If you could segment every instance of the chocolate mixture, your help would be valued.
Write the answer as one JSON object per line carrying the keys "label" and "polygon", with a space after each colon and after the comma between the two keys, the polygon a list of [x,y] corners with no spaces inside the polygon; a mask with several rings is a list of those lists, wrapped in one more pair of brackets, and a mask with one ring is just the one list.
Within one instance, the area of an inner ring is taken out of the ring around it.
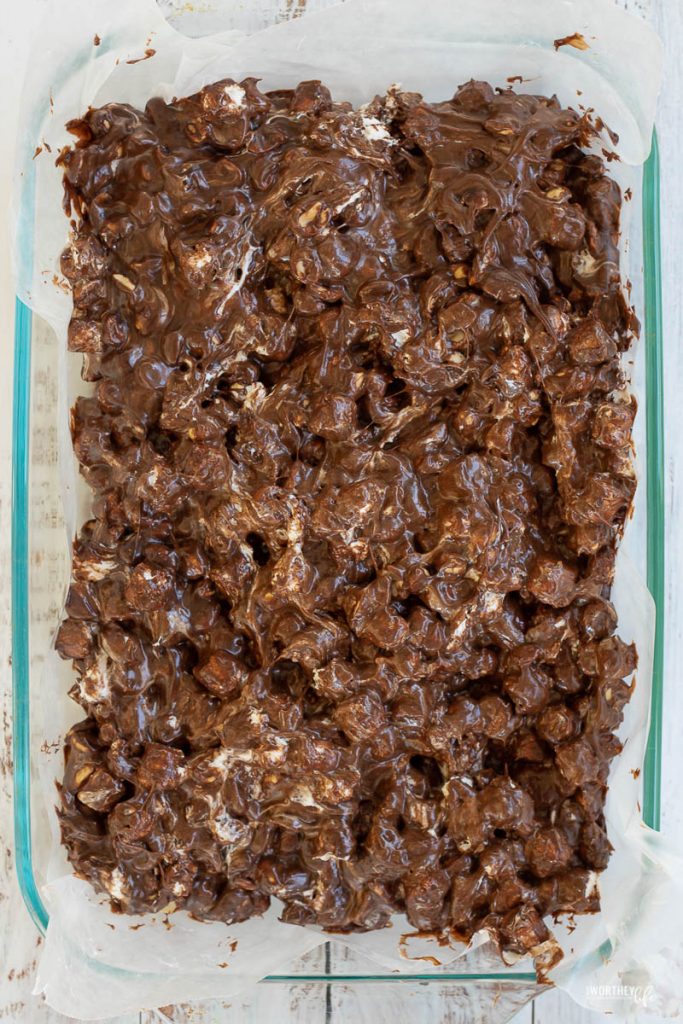
{"label": "chocolate mixture", "polygon": [[618,365],[636,327],[621,291],[618,264],[620,193],[598,157],[583,152],[593,133],[587,119],[551,100],[469,82],[449,101],[433,104],[396,89],[360,110],[333,101],[318,81],[263,95],[253,80],[226,80],[172,104],[153,98],[143,112],[113,103],[70,125],[80,141],[60,156],[76,228],[61,265],[74,293],[69,348],[80,353],[93,396],[78,398],[71,421],[75,451],[94,498],[93,515],[75,542],[72,581],[56,647],[79,673],[72,695],[88,715],[68,735],[61,812],[63,836],[73,868],[126,912],[184,908],[199,918],[235,922],[263,912],[277,896],[285,921],[344,931],[380,928],[401,911],[415,928],[468,936],[486,926],[506,953],[548,952],[547,914],[598,910],[597,876],[611,854],[602,816],[606,782],[637,656],[618,638],[610,595],[616,545],[635,490],[630,448],[634,407]]}

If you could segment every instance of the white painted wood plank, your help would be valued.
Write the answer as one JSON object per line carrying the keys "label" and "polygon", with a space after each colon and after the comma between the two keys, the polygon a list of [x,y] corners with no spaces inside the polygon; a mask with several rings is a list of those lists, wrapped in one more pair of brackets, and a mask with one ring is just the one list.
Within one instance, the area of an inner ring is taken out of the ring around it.
{"label": "white painted wood plank", "polygon": [[657,1016],[646,1013],[641,1006],[627,998],[623,1002],[623,1012],[602,1013],[598,1010],[588,1010],[575,1004],[563,993],[551,990],[536,998],[533,1005],[533,1024],[606,1024],[631,1024],[635,1021],[641,1024],[672,1024]]}
{"label": "white painted wood plank", "polygon": [[509,1019],[509,1024],[534,1024],[534,1010],[536,1003],[535,999],[526,1004],[523,1008],[514,1014],[514,1016]]}
{"label": "white painted wood plank", "polygon": [[[555,991],[549,991],[536,998],[534,1002],[534,1011],[533,1024],[603,1024],[606,1018],[604,1014],[590,1011],[578,1006],[563,993]],[[617,1024],[618,1018],[611,1014],[609,1020]]]}
{"label": "white painted wood plank", "polygon": [[403,982],[399,984],[388,983],[282,984],[262,984],[230,1002],[215,1002],[190,1006],[169,1007],[141,1014],[140,1024],[273,1024],[385,1024],[508,1024],[532,1024],[533,1013],[528,993],[484,986]]}
{"label": "white painted wood plank", "polygon": [[327,986],[313,983],[294,985],[263,983],[230,1001],[170,1007],[150,1012],[143,1012],[140,1016],[140,1024],[291,1024],[325,1024],[327,1017]]}
{"label": "white painted wood plank", "polygon": [[[381,1022],[404,1022],[414,1024],[504,1024],[516,1016],[525,1024],[531,1020],[531,1010],[525,1006],[533,996],[533,987],[527,989],[495,984],[418,983],[405,981],[399,984],[332,985],[330,1004],[332,1021],[342,1024],[377,1024]],[[517,1012],[524,1006],[520,1016]]]}

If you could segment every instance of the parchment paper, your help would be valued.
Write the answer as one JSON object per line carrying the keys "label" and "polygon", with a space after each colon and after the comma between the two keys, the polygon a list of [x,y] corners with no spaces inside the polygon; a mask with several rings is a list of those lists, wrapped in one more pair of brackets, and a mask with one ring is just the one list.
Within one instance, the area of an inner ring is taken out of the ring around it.
{"label": "parchment paper", "polygon": [[[55,0],[48,10],[26,81],[17,160],[14,253],[19,297],[55,327],[60,346],[60,402],[58,432],[65,518],[70,539],[88,514],[89,495],[77,475],[68,430],[68,408],[85,386],[79,378],[80,357],[67,354],[65,341],[72,300],[59,284],[59,257],[69,229],[61,208],[61,176],[53,164],[60,147],[71,142],[63,124],[89,107],[114,99],[142,106],[151,95],[181,96],[219,78],[256,74],[266,88],[290,86],[305,78],[321,77],[337,98],[362,103],[395,82],[435,100],[446,98],[470,76],[504,86],[509,75],[522,75],[521,91],[556,93],[563,103],[593,108],[620,137],[614,176],[638,193],[642,163],[649,150],[659,78],[660,44],[651,29],[604,0],[403,0],[357,0],[250,35],[214,29],[232,24],[237,0],[217,2],[203,20],[215,34],[191,40],[169,26],[152,0]],[[271,973],[284,973],[288,962],[325,940],[324,933],[279,923],[277,900],[265,916],[232,927],[195,922],[183,913],[173,914],[169,929],[160,916],[147,916],[137,931],[72,874],[59,841],[54,810],[54,781],[62,776],[61,738],[82,712],[66,698],[72,671],[52,652],[42,684],[46,746],[40,765],[46,809],[52,823],[53,847],[43,893],[51,918],[36,987],[56,1010],[83,1019],[96,1019],[175,1002],[229,996]],[[600,879],[602,913],[554,929],[567,954],[552,979],[586,1006],[624,1011],[623,993],[605,997],[604,986],[629,984],[635,969],[643,992],[674,935],[683,905],[680,863],[659,836],[644,827],[640,813],[642,785],[636,771],[642,764],[647,733],[655,611],[643,581],[645,530],[642,479],[640,494],[620,552],[613,595],[621,637],[638,645],[637,685],[621,731],[626,748],[613,767],[605,815],[615,854]],[[445,949],[428,940],[399,941],[412,928],[398,917],[389,929],[343,939],[387,970],[427,973],[430,965],[416,957],[432,954],[445,965],[463,954],[463,946]],[[637,218],[625,204],[622,272],[633,281],[636,306],[642,293]],[[554,51],[553,40],[580,31],[591,49]],[[636,431],[638,465],[642,468],[644,454],[642,413]],[[642,386],[642,357],[633,368],[636,394]],[[650,990],[637,1009],[659,1005]],[[152,58],[128,65],[149,48],[156,50]]]}

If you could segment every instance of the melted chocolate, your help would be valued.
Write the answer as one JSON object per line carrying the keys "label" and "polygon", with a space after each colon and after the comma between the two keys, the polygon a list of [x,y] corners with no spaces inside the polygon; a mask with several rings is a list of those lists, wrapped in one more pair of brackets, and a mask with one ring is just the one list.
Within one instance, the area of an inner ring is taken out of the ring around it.
{"label": "melted chocolate", "polygon": [[635,325],[621,292],[618,262],[620,193],[598,157],[586,153],[592,126],[555,100],[469,82],[443,104],[394,90],[361,110],[335,102],[317,81],[266,95],[250,80],[220,82],[174,104],[152,99],[144,111],[111,103],[71,125],[80,142],[62,154],[67,199],[78,220],[61,264],[74,292],[69,348],[84,353],[83,377],[95,386],[72,410],[73,446],[94,496],[93,514],[75,543],[72,582],[57,647],[79,673],[72,695],[88,715],[68,736],[60,817],[72,867],[125,912],[184,908],[200,918],[235,922],[263,912],[274,895],[284,903],[283,920],[342,931],[379,928],[400,911],[418,928],[467,936],[486,926],[505,951],[541,953],[549,947],[544,914],[597,910],[596,876],[610,857],[602,806],[636,652],[618,639],[610,594],[615,548],[636,487],[629,449],[635,407],[618,365]]}

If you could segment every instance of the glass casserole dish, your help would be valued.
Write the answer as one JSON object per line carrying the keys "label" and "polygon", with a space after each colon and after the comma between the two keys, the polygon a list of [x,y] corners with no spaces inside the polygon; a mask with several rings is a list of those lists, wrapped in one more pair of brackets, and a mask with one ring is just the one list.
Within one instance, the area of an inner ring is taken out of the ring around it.
{"label": "glass casserole dish", "polygon": [[[58,458],[60,400],[57,383],[58,347],[48,326],[18,298],[15,343],[13,565],[15,773],[15,838],[20,882],[29,909],[40,930],[46,930],[49,916],[39,891],[47,878],[51,838],[46,814],[38,805],[37,765],[45,739],[30,712],[33,705],[67,697],[60,686],[57,692],[47,692],[41,666],[59,618],[64,587],[68,579],[69,554],[65,544]],[[631,297],[643,323],[641,343],[636,347],[632,382],[641,407],[634,436],[639,457],[640,483],[629,541],[629,554],[660,607],[663,590],[663,543],[661,357],[657,151],[655,142],[639,182],[636,173],[625,245],[630,253]],[[314,981],[369,980],[391,982],[459,982],[532,983],[536,978],[527,963],[504,969],[496,955],[478,948],[446,967],[402,975],[378,972],[375,964],[331,942],[309,953],[298,974],[274,974],[268,981]],[[479,75],[501,82],[512,72],[529,70],[537,50],[547,60],[553,52],[553,34],[544,23],[532,40],[524,33],[513,43],[502,24],[493,57],[490,36],[463,33],[460,70],[452,74],[452,86],[465,79],[473,66],[483,68]],[[642,781],[643,821],[654,828],[658,828],[662,665],[662,622],[658,619],[655,638],[650,731]],[[22,187],[18,243],[27,266],[31,264],[34,247],[36,184],[28,173]],[[585,30],[585,4],[565,5],[556,32]],[[29,130],[26,145],[32,152],[41,142],[38,124]],[[96,964],[97,970],[120,972],[122,968],[108,966],[104,958]],[[546,79],[532,82],[530,90],[549,91]],[[75,74],[73,59],[64,75]],[[306,72],[294,69],[292,75],[306,78]],[[526,44],[522,61],[518,43]],[[228,26],[236,27],[232,11]],[[20,281],[28,278],[20,267]]]}

